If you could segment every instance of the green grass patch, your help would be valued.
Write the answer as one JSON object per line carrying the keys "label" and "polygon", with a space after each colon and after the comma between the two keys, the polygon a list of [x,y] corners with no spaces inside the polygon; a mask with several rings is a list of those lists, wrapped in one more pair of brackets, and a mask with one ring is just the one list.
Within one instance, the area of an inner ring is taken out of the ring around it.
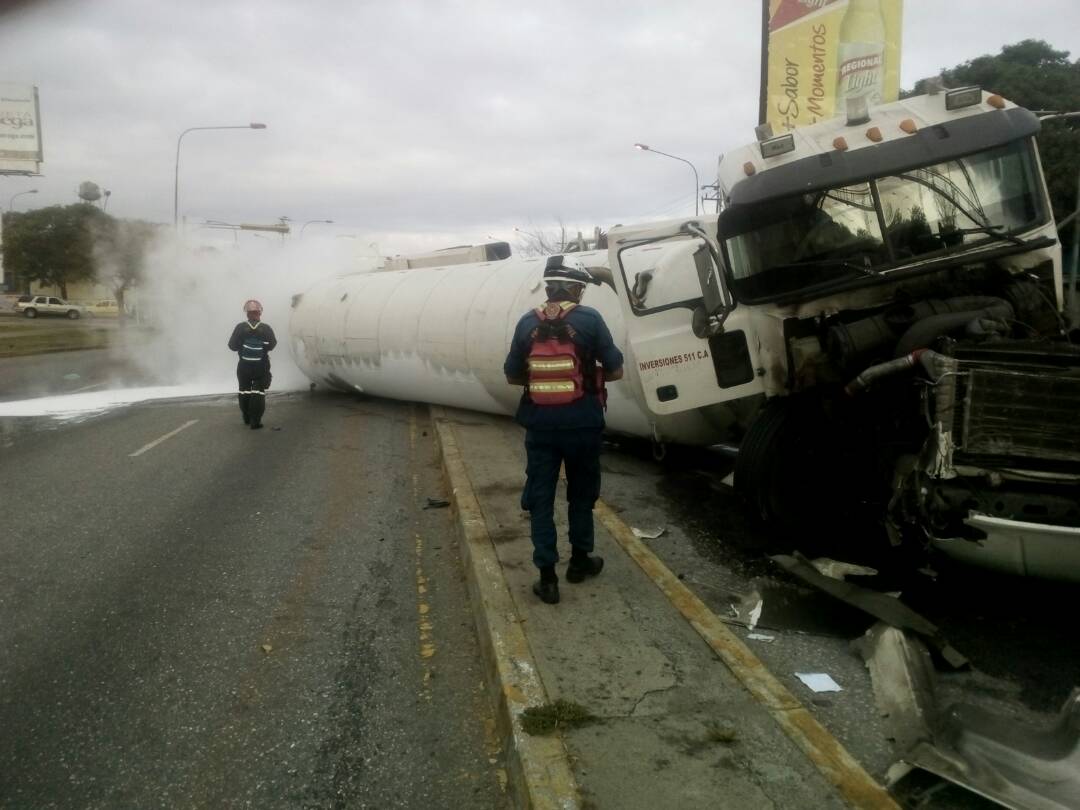
{"label": "green grass patch", "polygon": [[576,728],[596,722],[600,719],[589,712],[586,708],[574,702],[560,699],[552,703],[527,708],[523,712],[521,718],[522,729],[531,735],[546,735],[560,729]]}
{"label": "green grass patch", "polygon": [[26,324],[0,322],[0,357],[18,357],[53,352],[105,348],[109,346],[116,330],[104,328],[67,326],[52,328],[35,324],[28,328]]}

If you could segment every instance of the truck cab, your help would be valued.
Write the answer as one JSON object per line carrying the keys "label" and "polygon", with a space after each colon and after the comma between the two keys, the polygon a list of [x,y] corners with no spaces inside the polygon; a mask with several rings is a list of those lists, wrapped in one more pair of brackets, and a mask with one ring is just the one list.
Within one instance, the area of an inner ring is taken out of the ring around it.
{"label": "truck cab", "polygon": [[1040,124],[1034,114],[980,88],[960,88],[862,110],[777,136],[769,134],[724,156],[719,166],[720,212],[713,218],[610,231],[608,260],[620,289],[641,397],[653,416],[658,440],[677,415],[693,412],[716,430],[717,440],[739,445],[734,484],[754,513],[780,532],[802,532],[808,524],[860,538],[871,523],[895,546],[931,546],[957,558],[1013,572],[1080,580],[1080,434],[1073,423],[1080,404],[1080,348],[1064,317],[1061,254],[1035,141]]}

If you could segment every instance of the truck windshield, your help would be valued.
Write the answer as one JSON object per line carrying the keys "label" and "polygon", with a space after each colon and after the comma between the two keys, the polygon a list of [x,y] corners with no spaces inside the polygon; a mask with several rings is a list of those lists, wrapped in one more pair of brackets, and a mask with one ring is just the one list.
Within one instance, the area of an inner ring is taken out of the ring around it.
{"label": "truck windshield", "polygon": [[740,216],[735,235],[726,234],[724,245],[733,276],[733,290],[740,299],[751,300],[781,296],[861,275],[875,276],[892,269],[992,241],[1020,241],[1015,235],[1045,221],[1042,187],[1030,142],[1021,141],[965,157],[859,183],[754,204],[754,211]]}

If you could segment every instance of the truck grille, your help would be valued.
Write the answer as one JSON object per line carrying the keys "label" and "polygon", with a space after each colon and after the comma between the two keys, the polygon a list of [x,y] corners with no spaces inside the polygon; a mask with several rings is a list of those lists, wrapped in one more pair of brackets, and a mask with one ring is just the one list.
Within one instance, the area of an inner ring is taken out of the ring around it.
{"label": "truck grille", "polygon": [[992,363],[984,350],[978,358],[963,359],[958,355],[957,406],[954,411],[953,428],[958,456],[1011,458],[1080,464],[1080,367],[1069,362],[1046,365],[1008,362],[1006,351],[998,359],[1006,362]]}

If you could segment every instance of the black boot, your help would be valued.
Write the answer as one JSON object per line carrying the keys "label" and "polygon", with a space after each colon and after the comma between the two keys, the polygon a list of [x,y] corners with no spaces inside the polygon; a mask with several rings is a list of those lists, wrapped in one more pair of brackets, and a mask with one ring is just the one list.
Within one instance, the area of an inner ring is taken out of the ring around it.
{"label": "black boot", "polygon": [[533,592],[544,602],[548,604],[557,604],[560,600],[558,581],[554,566],[540,568],[540,579],[533,586]]}
{"label": "black boot", "polygon": [[571,557],[566,574],[566,579],[572,583],[581,583],[588,577],[596,576],[603,570],[604,562],[602,557],[583,554],[576,554]]}

